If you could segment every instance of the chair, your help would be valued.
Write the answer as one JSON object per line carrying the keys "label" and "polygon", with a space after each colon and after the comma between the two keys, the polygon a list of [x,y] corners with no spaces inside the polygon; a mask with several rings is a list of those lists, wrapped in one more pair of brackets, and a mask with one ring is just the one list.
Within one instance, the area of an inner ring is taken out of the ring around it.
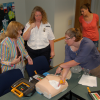
{"label": "chair", "polygon": [[35,71],[34,73],[35,69],[38,74],[43,74],[43,73],[48,71],[49,70],[50,70],[48,62],[45,56],[39,56],[33,59],[33,65],[30,65],[26,64],[26,70],[29,76],[30,77],[36,74],[35,73]]}
{"label": "chair", "polygon": [[1,70],[1,62],[0,65],[0,75],[2,73]]}
{"label": "chair", "polygon": [[11,69],[13,70],[9,70],[5,72],[0,74],[0,96],[1,96],[11,91],[11,85],[15,82],[21,78],[23,78],[23,75],[20,69]]}

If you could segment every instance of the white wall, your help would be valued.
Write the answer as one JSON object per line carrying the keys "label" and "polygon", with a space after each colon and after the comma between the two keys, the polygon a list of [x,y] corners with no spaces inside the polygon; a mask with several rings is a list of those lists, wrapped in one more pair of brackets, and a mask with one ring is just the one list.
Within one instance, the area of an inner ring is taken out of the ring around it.
{"label": "white wall", "polygon": [[65,32],[68,28],[73,27],[74,27],[72,22],[72,25],[69,26],[68,24],[69,20],[73,20],[71,21],[74,22],[75,12],[75,1],[77,0],[54,0],[56,1],[55,4],[55,10],[54,25],[54,29],[55,27],[54,32],[56,33],[54,33],[56,37],[56,38],[60,38],[64,36],[65,34]]}
{"label": "white wall", "polygon": [[[100,0],[92,0],[91,5],[91,9],[92,13],[95,13],[99,15],[99,27],[100,25]],[[100,51],[100,27],[99,30],[99,44],[98,48]]]}
{"label": "white wall", "polygon": [[[54,20],[54,34],[56,38],[57,39],[65,36],[65,32],[70,28],[74,27],[74,23],[75,11],[76,0],[55,0],[55,11],[54,15],[55,13]],[[64,62],[65,56],[65,40],[61,40],[63,41],[56,42],[54,46],[55,48],[55,57],[53,59],[53,66],[55,66],[59,64]],[[72,24],[70,26],[69,24],[69,20],[72,20]]]}
{"label": "white wall", "polygon": [[16,21],[17,21],[23,24],[23,26],[26,22],[26,14],[25,9],[26,11],[25,4],[25,0],[0,0],[0,3],[4,3],[13,2],[15,3],[15,11]]}

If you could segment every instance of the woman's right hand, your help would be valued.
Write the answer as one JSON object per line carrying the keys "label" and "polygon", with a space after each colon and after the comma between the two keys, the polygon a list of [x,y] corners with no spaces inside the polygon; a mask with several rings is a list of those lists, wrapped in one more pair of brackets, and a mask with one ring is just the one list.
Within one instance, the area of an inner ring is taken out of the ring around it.
{"label": "woman's right hand", "polygon": [[55,75],[61,73],[61,67],[58,67],[56,70],[56,71]]}
{"label": "woman's right hand", "polygon": [[21,57],[20,55],[17,59],[17,55],[11,63],[11,65],[12,65],[16,64],[20,62]]}
{"label": "woman's right hand", "polygon": [[33,23],[30,25],[30,29],[34,29],[32,28],[36,27],[36,25],[37,24]]}

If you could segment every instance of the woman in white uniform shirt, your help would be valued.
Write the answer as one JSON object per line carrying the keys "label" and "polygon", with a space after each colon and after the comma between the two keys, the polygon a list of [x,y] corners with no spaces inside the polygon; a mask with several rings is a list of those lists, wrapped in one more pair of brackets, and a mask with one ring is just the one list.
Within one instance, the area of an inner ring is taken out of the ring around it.
{"label": "woman in white uniform shirt", "polygon": [[50,24],[48,23],[46,13],[41,7],[37,6],[33,9],[33,10],[31,14],[31,16],[28,23],[27,23],[25,27],[23,36],[24,40],[28,40],[27,43],[27,44],[26,48],[28,52],[31,57],[31,58],[35,58],[35,57],[43,55],[47,58],[48,62],[50,62],[50,57],[52,57],[53,58],[55,54],[54,51],[54,40],[55,38],[53,32],[52,32]]}

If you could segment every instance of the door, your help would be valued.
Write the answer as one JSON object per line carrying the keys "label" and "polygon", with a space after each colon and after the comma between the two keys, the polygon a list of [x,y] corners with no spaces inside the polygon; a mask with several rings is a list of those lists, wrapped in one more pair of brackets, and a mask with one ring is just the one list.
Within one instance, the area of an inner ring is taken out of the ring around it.
{"label": "door", "polygon": [[91,7],[91,0],[76,0],[76,4],[75,17],[75,21],[74,26],[75,28],[79,28],[80,27],[79,24],[79,18],[81,15],[80,11],[80,7],[84,4],[89,3],[90,5],[90,9]]}

